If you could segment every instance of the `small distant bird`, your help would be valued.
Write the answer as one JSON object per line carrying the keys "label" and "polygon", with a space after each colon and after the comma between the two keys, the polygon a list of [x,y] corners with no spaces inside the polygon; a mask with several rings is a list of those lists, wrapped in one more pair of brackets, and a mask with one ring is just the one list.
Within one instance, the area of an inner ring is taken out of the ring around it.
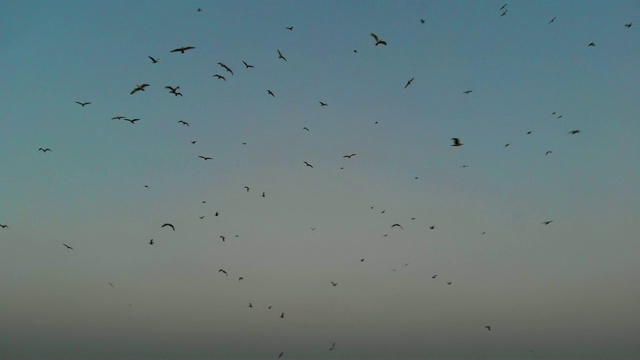
{"label": "small distant bird", "polygon": [[2,224],[0,224],[0,228],[8,228],[8,225]]}
{"label": "small distant bird", "polygon": [[310,227],[311,230],[314,231],[317,229],[314,227]]}
{"label": "small distant bird", "polygon": [[253,308],[251,301],[249,304],[249,308]]}
{"label": "small distant bird", "polygon": [[162,225],[161,228],[167,227],[171,227],[173,231],[175,231],[175,227],[171,224],[170,223],[166,223]]}
{"label": "small distant bird", "polygon": [[403,229],[403,227],[399,224],[396,223],[396,224],[391,225],[391,228],[396,227],[400,227],[398,228]]}
{"label": "small distant bird", "polygon": [[435,225],[432,225],[428,227],[432,230],[435,229]]}
{"label": "small distant bird", "polygon": [[526,133],[527,135],[532,134],[532,131],[527,131]]}
{"label": "small distant bird", "polygon": [[136,85],[136,87],[129,93],[132,94],[133,94],[139,91],[145,91],[145,88],[149,86],[149,84],[148,84],[144,83],[146,84]]}
{"label": "small distant bird", "polygon": [[207,160],[211,160],[212,158],[213,157],[202,156],[198,156],[198,158],[200,158],[206,161]]}
{"label": "small distant bird", "polygon": [[46,153],[47,151],[51,151],[51,149],[49,148],[39,148],[38,151],[43,151],[41,152]]}
{"label": "small distant bird", "polygon": [[380,38],[375,34],[374,33],[370,33],[370,35],[374,38],[375,42],[375,46],[382,45],[387,45],[386,41],[385,41]]}
{"label": "small distant bird", "polygon": [[189,123],[183,120],[179,120],[181,121],[178,121],[178,123],[188,127],[190,126]]}
{"label": "small distant bird", "polygon": [[159,62],[160,59],[159,58],[155,58],[151,56],[148,56],[148,58],[153,62],[151,63],[155,63]]}
{"label": "small distant bird", "polygon": [[277,49],[278,54],[278,58],[280,59],[284,59],[282,60],[286,61],[288,60],[284,57],[279,49]]}
{"label": "small distant bird", "polygon": [[196,142],[198,141],[195,140],[191,141],[191,144],[196,144]]}
{"label": "small distant bird", "polygon": [[467,90],[462,92],[465,94],[469,94],[474,91],[472,90]]}
{"label": "small distant bird", "polygon": [[575,129],[577,130],[573,130],[568,133],[572,135],[573,135],[577,134],[581,132],[579,129]]}
{"label": "small distant bird", "polygon": [[364,262],[365,259],[363,258],[359,261]]}
{"label": "small distant bird", "polygon": [[552,153],[552,151],[546,151],[545,156],[546,156]]}
{"label": "small distant bird", "polygon": [[225,236],[219,236],[222,240],[224,243],[226,238],[225,237]]}
{"label": "small distant bird", "polygon": [[307,127],[303,127],[303,130],[305,130],[309,132],[310,131]]}
{"label": "small distant bird", "polygon": [[461,142],[459,138],[451,138],[451,139],[453,142],[454,143],[450,146],[462,146],[463,144]]}
{"label": "small distant bird", "polygon": [[149,186],[148,185],[144,185],[145,188],[149,188]]}
{"label": "small distant bird", "polygon": [[82,102],[76,101],[74,102],[82,106],[82,107],[86,107],[84,106],[91,104],[91,102]]}
{"label": "small distant bird", "polygon": [[548,221],[541,222],[543,223],[541,224],[548,225],[554,221],[552,220],[550,220]]}
{"label": "small distant bird", "polygon": [[216,74],[212,75],[212,76],[222,80],[226,81],[226,79],[223,75],[217,74]]}
{"label": "small distant bird", "polygon": [[248,193],[250,189],[248,186],[244,186],[244,188],[245,188]]}
{"label": "small distant bird", "polygon": [[406,89],[410,84],[411,86],[411,84],[414,79],[413,76],[412,78],[408,80],[404,87]]}
{"label": "small distant bird", "polygon": [[450,280],[448,283],[447,281],[447,285],[451,285],[452,283]]}
{"label": "small distant bird", "polygon": [[468,168],[470,166],[468,165],[463,165],[460,167],[464,168]]}
{"label": "small distant bird", "polygon": [[547,23],[549,24],[553,23],[555,21],[556,17],[554,17]]}
{"label": "small distant bird", "polygon": [[631,21],[630,23],[627,23],[623,25],[627,28],[630,28],[632,25]]}
{"label": "small distant bird", "polygon": [[323,106],[328,106],[328,104],[321,101],[319,101],[320,105]]}
{"label": "small distant bird", "polygon": [[219,212],[215,212],[214,216],[218,217],[219,216]]}
{"label": "small distant bird", "polygon": [[254,66],[252,65],[250,65],[244,61],[242,61],[242,62],[247,69],[250,68],[254,68]]}
{"label": "small distant bird", "polygon": [[380,212],[382,213],[380,214],[384,214],[386,211],[386,210],[384,210]]}
{"label": "small distant bird", "polygon": [[558,117],[557,115],[557,119],[559,119],[563,117],[563,115],[559,115]]}
{"label": "small distant bird", "polygon": [[165,86],[165,88],[170,90],[170,93],[175,95],[176,96],[184,96],[177,90],[181,87],[179,86],[173,87],[169,86]]}
{"label": "small distant bird", "polygon": [[426,21],[424,19],[420,19],[420,21],[423,25]]}
{"label": "small distant bird", "polygon": [[507,3],[505,3],[505,4],[501,6],[500,10],[503,10],[505,7],[506,9]]}
{"label": "small distant bird", "polygon": [[506,147],[510,146],[510,143],[508,143],[503,146]]}
{"label": "small distant bird", "polygon": [[485,328],[489,331],[491,331],[491,326],[487,326],[489,325],[485,326]]}
{"label": "small distant bird", "polygon": [[66,248],[70,250],[75,250],[70,246],[68,245],[63,243],[63,244]]}
{"label": "small distant bird", "polygon": [[233,71],[226,65],[220,62],[216,63],[225,69],[225,70],[233,75]]}
{"label": "small distant bird", "polygon": [[174,49],[169,52],[180,52],[182,54],[186,53],[184,52],[190,50],[195,49],[196,48],[192,46],[188,46],[186,47],[182,47]]}
{"label": "small distant bird", "polygon": [[225,270],[221,269],[218,270],[219,273],[224,273],[227,277],[228,275],[228,274]]}
{"label": "small distant bird", "polygon": [[305,161],[303,161],[304,164],[308,167],[314,168],[313,167],[310,163],[309,163]]}
{"label": "small distant bird", "polygon": [[266,197],[265,192],[262,192],[262,195],[261,195],[263,198]]}
{"label": "small distant bird", "polygon": [[111,120],[119,120],[124,119],[124,116],[116,116],[111,118],[113,119]]}
{"label": "small distant bird", "polygon": [[501,16],[506,16],[507,12],[506,8],[501,14],[500,16],[503,17]]}
{"label": "small distant bird", "polygon": [[355,53],[357,53],[357,50],[355,49],[352,51]]}
{"label": "small distant bird", "polygon": [[282,312],[280,316],[280,318],[284,318],[284,312]]}
{"label": "small distant bird", "polygon": [[588,45],[588,47],[594,47],[597,45],[593,42],[590,42]]}
{"label": "small distant bird", "polygon": [[127,118],[125,118],[122,120],[130,122],[132,124],[136,124],[134,123],[138,121],[141,119],[137,118],[131,119]]}
{"label": "small distant bird", "polygon": [[107,283],[112,287],[114,287],[114,285],[110,282]]}
{"label": "small distant bird", "polygon": [[197,12],[201,12],[203,10],[201,8],[197,8]]}
{"label": "small distant bird", "polygon": [[279,358],[281,358],[282,357],[284,353],[282,352],[281,352],[278,357]]}
{"label": "small distant bird", "polygon": [[350,158],[357,155],[357,154],[354,153],[349,155],[344,155],[343,158]]}
{"label": "small distant bird", "polygon": [[267,90],[268,95],[272,95],[270,96],[275,97],[274,93],[270,90]]}
{"label": "small distant bird", "polygon": [[204,216],[199,216],[200,219],[204,219],[206,217]]}
{"label": "small distant bird", "polygon": [[287,30],[292,31],[293,30],[293,26],[289,26],[291,27],[286,27]]}
{"label": "small distant bird", "polygon": [[152,239],[150,239],[149,244],[152,245],[154,244],[154,240]]}
{"label": "small distant bird", "polygon": [[330,351],[335,349],[335,342],[333,342],[331,348],[329,349]]}
{"label": "small distant bird", "polygon": [[334,286],[334,287],[338,285],[339,284],[332,281],[331,282],[332,286]]}
{"label": "small distant bird", "polygon": [[432,276],[432,279],[434,279],[439,275],[436,274]]}
{"label": "small distant bird", "polygon": [[240,281],[244,279],[243,277],[239,277],[238,281]]}

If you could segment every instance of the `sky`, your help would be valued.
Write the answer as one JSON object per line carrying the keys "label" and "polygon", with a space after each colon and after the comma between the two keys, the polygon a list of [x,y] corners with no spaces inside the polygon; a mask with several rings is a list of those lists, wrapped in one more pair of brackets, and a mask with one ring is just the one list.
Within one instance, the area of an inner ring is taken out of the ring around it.
{"label": "sky", "polygon": [[[640,306],[638,221],[640,217],[640,100],[637,85],[640,81],[640,1],[558,0],[482,1],[0,1],[0,225],[0,321],[0,359],[262,358],[413,358],[640,358]],[[165,86],[180,86],[181,96],[172,95]],[[184,46],[196,47],[182,54],[169,51]],[[388,44],[376,47],[373,32]],[[463,146],[452,147],[452,138],[459,138]],[[116,115],[139,121],[113,120]],[[146,82],[144,91],[130,92]]]}

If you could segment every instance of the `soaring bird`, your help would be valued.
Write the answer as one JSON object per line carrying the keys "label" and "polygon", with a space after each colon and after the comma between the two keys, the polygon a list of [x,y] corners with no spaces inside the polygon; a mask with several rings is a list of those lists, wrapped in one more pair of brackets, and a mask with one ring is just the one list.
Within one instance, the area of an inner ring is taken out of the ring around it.
{"label": "soaring bird", "polygon": [[183,120],[181,120],[177,122],[183,125],[188,127],[190,126],[189,123]]}
{"label": "soaring bird", "polygon": [[249,304],[249,308],[253,308],[251,301]]}
{"label": "soaring bird", "polygon": [[467,90],[462,92],[465,94],[469,94],[474,91],[472,90]]}
{"label": "soaring bird", "polygon": [[75,250],[70,246],[68,245],[63,243],[63,244],[66,248],[70,250]]}
{"label": "soaring bird", "polygon": [[435,225],[432,225],[428,227],[432,230],[435,229]]}
{"label": "soaring bird", "polygon": [[263,198],[266,197],[265,192],[262,192],[262,195],[261,195]]}
{"label": "soaring bird", "polygon": [[292,31],[293,30],[293,26],[289,26],[291,27],[286,27],[287,30]]}
{"label": "soaring bird", "polygon": [[450,146],[462,146],[463,144],[461,143],[459,138],[451,138],[451,139],[453,142],[454,143]]}
{"label": "soaring bird", "polygon": [[225,70],[233,75],[233,71],[226,65],[220,62],[216,63],[225,69]]}
{"label": "soaring bird", "polygon": [[225,242],[225,238],[226,240],[225,236],[219,236],[222,240],[222,242]]}
{"label": "soaring bird", "polygon": [[491,331],[491,326],[487,325],[487,326],[484,327],[489,331]]}
{"label": "soaring bird", "polygon": [[334,286],[334,287],[338,285],[339,284],[332,281],[331,282],[332,286]]}
{"label": "soaring bird", "polygon": [[226,81],[226,79],[223,75],[217,74],[216,74],[212,75],[212,76],[222,80]]}
{"label": "soaring bird", "polygon": [[632,25],[631,21],[630,23],[627,23],[623,25],[627,28],[630,28]]}
{"label": "soaring bird", "polygon": [[359,261],[364,262],[365,259],[363,258]]}
{"label": "soaring bird", "polygon": [[353,153],[349,155],[344,155],[343,158],[350,158],[357,155],[358,154]]}
{"label": "soaring bird", "polygon": [[573,135],[577,134],[581,132],[579,129],[575,129],[577,130],[573,130],[568,133],[572,135]]}
{"label": "soaring bird", "polygon": [[396,224],[391,225],[391,228],[396,227],[400,227],[398,228],[403,229],[403,227],[399,224],[396,223]]}
{"label": "soaring bird", "polygon": [[527,131],[526,133],[527,135],[532,134],[532,131]]}
{"label": "soaring bird", "polygon": [[452,283],[453,282],[449,281],[448,280],[447,285],[451,285]]}
{"label": "soaring bird", "polygon": [[228,274],[225,270],[221,269],[218,270],[219,273],[224,273],[227,277],[228,275]]}
{"label": "soaring bird", "polygon": [[547,225],[548,225],[553,222],[553,220],[550,220],[542,222],[542,224]]}
{"label": "soaring bird", "polygon": [[424,24],[426,21],[427,20],[421,19],[420,18],[420,23]]}
{"label": "soaring bird", "polygon": [[555,21],[556,17],[555,16],[547,23],[549,24],[553,23]]}
{"label": "soaring bird", "polygon": [[382,45],[387,45],[386,41],[385,41],[380,38],[375,34],[374,33],[370,33],[370,35],[374,38],[375,42],[375,46]]}
{"label": "soaring bird", "polygon": [[329,349],[330,351],[335,349],[335,342],[333,342],[331,348]]}
{"label": "soaring bird", "polygon": [[411,84],[414,79],[413,77],[406,82],[408,83],[406,83],[404,88],[406,89],[410,84],[411,86]]}
{"label": "soaring bird", "polygon": [[274,93],[270,90],[267,90],[268,95],[272,95],[270,96],[275,97]]}
{"label": "soaring bird", "polygon": [[282,357],[284,353],[282,352],[281,352],[278,357],[279,358],[281,358]]}
{"label": "soaring bird", "polygon": [[195,47],[191,46],[186,46],[188,47],[183,47],[177,48],[173,50],[169,51],[172,52],[179,52],[183,54],[187,51],[190,50],[195,49]]}
{"label": "soaring bird", "polygon": [[284,312],[282,312],[280,316],[280,318],[284,318]]}
{"label": "soaring bird", "polygon": [[110,282],[107,283],[112,287],[114,287],[114,285]]}
{"label": "soaring bird", "polygon": [[507,3],[506,3],[502,5],[500,9],[501,10],[503,10],[507,5]]}
{"label": "soaring bird", "polygon": [[134,123],[138,121],[141,119],[137,118],[131,119],[127,118],[125,118],[122,120],[130,122],[132,124],[136,124]]}
{"label": "soaring bird", "polygon": [[120,120],[126,118],[123,116],[116,116],[111,118],[113,119],[111,120]]}
{"label": "soaring bird", "polygon": [[151,56],[148,56],[148,58],[153,62],[151,63],[155,63],[159,62],[160,59],[159,58],[155,58]]}
{"label": "soaring bird", "polygon": [[510,146],[510,143],[508,143],[503,146],[506,147]]}
{"label": "soaring bird", "polygon": [[314,168],[313,167],[313,166],[307,162],[305,161],[303,161],[304,164],[308,167]]}
{"label": "soaring bird", "polygon": [[76,101],[74,102],[82,106],[83,107],[89,104],[91,104],[91,102],[82,102]]}
{"label": "soaring bird", "polygon": [[201,156],[197,156],[200,158],[206,161],[207,160],[211,160],[212,158],[213,157]]}
{"label": "soaring bird", "polygon": [[204,216],[199,216],[200,219],[204,219],[206,217]]}
{"label": "soaring bird", "polygon": [[170,86],[165,86],[165,88],[170,90],[170,94],[171,93],[175,94],[178,90],[181,87],[179,86],[174,87]]}
{"label": "soaring bird", "polygon": [[149,244],[152,245],[154,244],[154,239],[150,239]]}
{"label": "soaring bird", "polygon": [[288,60],[284,57],[279,49],[277,49],[278,54],[278,58],[280,59],[284,59],[282,60],[286,61]]}
{"label": "soaring bird", "polygon": [[144,83],[146,84],[136,85],[136,87],[129,93],[132,94],[133,94],[139,91],[144,91],[147,86],[148,88],[149,84]]}
{"label": "soaring bird", "polygon": [[2,224],[0,224],[0,228],[8,228],[8,225]]}
{"label": "soaring bird", "polygon": [[328,106],[328,104],[321,101],[319,101],[320,105],[323,106]]}
{"label": "soaring bird", "polygon": [[49,148],[39,148],[38,151],[43,151],[41,152],[46,153],[47,151],[51,151],[51,149]]}
{"label": "soaring bird", "polygon": [[594,47],[597,45],[593,42],[590,42],[588,45],[588,47]]}
{"label": "soaring bird", "polygon": [[500,16],[503,17],[501,16],[506,16],[507,12],[507,9],[505,9],[501,14]]}
{"label": "soaring bird", "polygon": [[436,274],[432,276],[432,279],[434,279],[439,275]]}
{"label": "soaring bird", "polygon": [[197,140],[193,140],[192,139],[191,144],[196,144]]}
{"label": "soaring bird", "polygon": [[303,130],[305,130],[309,132],[310,131],[307,127],[303,127]]}
{"label": "soaring bird", "polygon": [[244,279],[242,276],[240,277],[239,277],[238,281],[240,281]]}
{"label": "soaring bird", "polygon": [[162,228],[166,227],[170,227],[174,230],[172,231],[175,231],[175,227],[171,224],[169,223],[165,223],[160,227]]}
{"label": "soaring bird", "polygon": [[552,153],[552,151],[546,151],[545,156],[546,156]]}
{"label": "soaring bird", "polygon": [[242,62],[247,69],[250,68],[254,68],[254,66],[252,65],[250,65],[244,61],[242,61]]}
{"label": "soaring bird", "polygon": [[248,193],[250,189],[248,186],[244,186],[244,188],[245,188]]}

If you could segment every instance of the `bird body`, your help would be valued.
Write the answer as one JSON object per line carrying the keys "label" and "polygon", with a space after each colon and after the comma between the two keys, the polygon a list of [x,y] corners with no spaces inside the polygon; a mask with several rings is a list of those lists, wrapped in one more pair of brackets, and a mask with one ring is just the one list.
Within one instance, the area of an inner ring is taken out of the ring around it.
{"label": "bird body", "polygon": [[323,106],[328,106],[328,104],[321,101],[319,101],[320,105]]}
{"label": "bird body", "polygon": [[159,62],[160,59],[159,58],[155,58],[151,56],[148,56],[148,58],[153,62],[151,63],[155,63]]}
{"label": "bird body", "polygon": [[172,224],[168,223],[164,223],[161,227],[161,228],[168,227],[172,228],[173,231],[175,231],[175,227]]}
{"label": "bird body", "polygon": [[136,85],[136,87],[129,93],[132,94],[133,94],[139,91],[145,91],[145,88],[149,86],[149,84],[148,84],[144,83],[146,84]]}
{"label": "bird body", "polygon": [[283,55],[279,49],[277,49],[278,54],[278,58],[281,59],[283,59],[284,61],[288,61],[287,60]]}
{"label": "bird body", "polygon": [[463,145],[460,140],[459,138],[451,138],[451,139],[453,142],[454,143],[450,146],[458,147],[456,146],[461,146]]}
{"label": "bird body", "polygon": [[268,95],[272,95],[270,96],[275,97],[274,93],[270,90],[267,90]]}
{"label": "bird body", "polygon": [[169,51],[172,52],[180,52],[182,54],[189,50],[195,49],[195,47],[191,46],[185,46],[187,47],[183,47],[177,48],[176,49]]}
{"label": "bird body", "polygon": [[225,270],[221,269],[218,270],[219,273],[224,273],[227,277],[228,275],[228,274]]}
{"label": "bird body", "polygon": [[309,163],[305,161],[303,161],[304,164],[308,167],[314,168],[313,167],[310,163]]}
{"label": "bird body", "polygon": [[70,246],[68,245],[63,243],[63,244],[66,248],[70,250],[75,250]]}
{"label": "bird body", "polygon": [[189,123],[183,120],[179,120],[181,121],[178,121],[178,123],[188,127],[190,126]]}
{"label": "bird body", "polygon": [[211,160],[212,158],[213,157],[201,156],[202,155],[198,156],[200,158],[206,161],[207,160]]}
{"label": "bird body", "polygon": [[374,38],[375,42],[375,46],[382,45],[387,45],[386,41],[383,40],[374,33],[370,33],[370,35]]}
{"label": "bird body", "polygon": [[411,84],[414,79],[413,76],[412,78],[408,80],[404,87],[406,89],[410,84],[411,86]]}

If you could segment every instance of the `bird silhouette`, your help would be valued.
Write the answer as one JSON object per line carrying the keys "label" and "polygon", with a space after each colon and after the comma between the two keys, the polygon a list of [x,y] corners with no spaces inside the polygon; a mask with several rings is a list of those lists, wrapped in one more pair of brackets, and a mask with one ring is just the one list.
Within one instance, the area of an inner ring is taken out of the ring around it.
{"label": "bird silhouette", "polygon": [[233,71],[226,65],[220,62],[216,63],[225,69],[225,70],[233,75]]}
{"label": "bird silhouette", "polygon": [[179,120],[181,121],[178,121],[178,123],[188,127],[190,126],[189,123],[183,120]]}
{"label": "bird silhouette", "polygon": [[284,312],[282,312],[280,316],[280,318],[284,318]]}
{"label": "bird silhouette", "polygon": [[400,227],[398,228],[403,229],[403,227],[399,224],[396,223],[396,224],[391,225],[391,228],[396,227]]}
{"label": "bird silhouette", "polygon": [[223,75],[217,74],[216,74],[212,75],[212,76],[222,80],[226,81],[226,79]]}
{"label": "bird silhouette", "polygon": [[241,62],[244,64],[245,68],[254,68],[254,66],[249,64],[244,61]]}
{"label": "bird silhouette", "polygon": [[432,279],[434,279],[439,275],[436,274],[432,276]]}
{"label": "bird silhouette", "polygon": [[82,106],[82,107],[86,107],[84,106],[91,104],[91,102],[82,102],[76,101],[74,102]]}
{"label": "bird silhouette", "polygon": [[550,220],[542,222],[542,224],[547,225],[548,225],[553,222],[553,220]]}
{"label": "bird silhouette", "polygon": [[460,140],[459,138],[451,138],[451,139],[453,142],[454,143],[450,146],[461,146],[463,145]]}
{"label": "bird silhouette", "polygon": [[139,91],[145,91],[145,88],[149,86],[149,84],[148,84],[144,83],[146,84],[136,85],[136,87],[129,93],[132,94],[133,94]]}
{"label": "bird silhouette", "polygon": [[293,30],[293,26],[289,26],[291,27],[286,27],[287,30],[292,31]]}
{"label": "bird silhouette", "polygon": [[248,186],[244,186],[244,188],[245,188],[248,193],[250,189]]}
{"label": "bird silhouette", "polygon": [[319,101],[320,105],[323,106],[328,106],[328,104],[321,101]]}
{"label": "bird silhouette", "polygon": [[307,127],[303,127],[303,130],[305,130],[309,132],[310,131]]}
{"label": "bird silhouette", "polygon": [[363,258],[359,261],[364,262],[365,259]]}
{"label": "bird silhouette", "polygon": [[111,118],[113,119],[111,120],[121,120],[125,118],[124,116],[116,116]]}
{"label": "bird silhouette", "polygon": [[503,10],[507,5],[507,3],[505,3],[505,4],[501,6],[500,10]]}
{"label": "bird silhouette", "polygon": [[329,348],[330,351],[335,349],[335,342],[333,342],[330,349]]}
{"label": "bird silhouette", "polygon": [[226,240],[225,236],[219,236],[222,240],[222,242],[225,242],[225,238]]}
{"label": "bird silhouette", "polygon": [[114,285],[110,282],[107,283],[112,287],[114,287]]}
{"label": "bird silhouette", "polygon": [[39,148],[38,151],[43,151],[41,152],[46,153],[48,151],[53,151],[49,148]]}
{"label": "bird silhouette", "polygon": [[281,358],[282,357],[284,353],[282,351],[278,356],[278,358]]}
{"label": "bird silhouette", "polygon": [[503,11],[500,15],[502,18],[502,16],[506,16],[507,12],[506,8],[504,11],[504,13]]}
{"label": "bird silhouette", "polygon": [[375,34],[374,33],[370,33],[370,35],[374,38],[375,42],[375,46],[382,45],[387,45],[386,41],[385,41],[380,38]]}
{"label": "bird silhouette", "polygon": [[206,161],[207,160],[211,160],[212,158],[213,157],[202,156],[198,156],[198,158],[200,158]]}
{"label": "bird silhouette", "polygon": [[349,155],[344,155],[343,158],[350,158],[357,155],[357,154],[354,153]]}
{"label": "bird silhouette", "polygon": [[462,94],[469,94],[473,92],[473,90],[467,90],[462,92],[464,93]]}
{"label": "bird silhouette", "polygon": [[159,58],[155,58],[151,56],[148,56],[148,58],[153,62],[151,63],[155,63],[159,62],[160,59]]}
{"label": "bird silhouette", "polygon": [[64,245],[67,249],[71,250],[75,250],[70,246],[68,245],[63,243],[62,245]]}
{"label": "bird silhouette", "polygon": [[554,17],[547,23],[549,24],[553,23],[555,21],[556,17]]}
{"label": "bird silhouette", "polygon": [[577,130],[573,130],[568,133],[572,135],[573,135],[577,134],[581,132],[579,129],[575,129]]}
{"label": "bird silhouette", "polygon": [[309,163],[305,161],[303,161],[304,164],[308,167],[314,168],[313,167],[310,163]]}
{"label": "bird silhouette", "polygon": [[161,228],[168,227],[172,228],[173,231],[175,231],[175,227],[172,224],[168,223],[164,223],[161,227]]}
{"label": "bird silhouette", "polygon": [[8,228],[8,225],[4,224],[0,224],[0,228]]}
{"label": "bird silhouette", "polygon": [[597,45],[593,42],[590,42],[588,45],[588,47],[594,47]]}
{"label": "bird silhouette", "polygon": [[447,285],[451,285],[452,283],[450,280],[448,283],[447,281]]}
{"label": "bird silhouette", "polygon": [[552,153],[552,151],[546,151],[545,156],[546,156]]}
{"label": "bird silhouette", "polygon": [[228,274],[225,270],[221,269],[218,270],[219,273],[224,273],[227,277],[228,275]]}
{"label": "bird silhouette", "polygon": [[420,23],[424,24],[426,21],[427,20],[421,19],[420,18]]}
{"label": "bird silhouette", "polygon": [[510,146],[510,143],[508,143],[503,146],[506,147]]}
{"label": "bird silhouette", "polygon": [[240,281],[244,279],[242,276],[240,277],[239,277],[238,281]]}
{"label": "bird silhouette", "polygon": [[185,46],[187,47],[183,47],[177,48],[176,49],[169,51],[172,52],[180,52],[182,54],[189,50],[195,49],[195,47],[191,46]]}
{"label": "bird silhouette", "polygon": [[263,198],[266,197],[265,192],[262,192],[262,195],[261,195]]}
{"label": "bird silhouette", "polygon": [[627,23],[623,25],[627,28],[630,28],[632,25],[631,21],[630,23]]}
{"label": "bird silhouette", "polygon": [[154,244],[154,240],[152,239],[150,239],[149,244],[149,245],[153,245]]}
{"label": "bird silhouette", "polygon": [[170,90],[170,94],[171,93],[175,94],[178,90],[181,87],[179,86],[175,86],[177,87],[167,86],[169,85],[165,86],[165,88]]}
{"label": "bird silhouette", "polygon": [[491,331],[491,326],[487,325],[487,326],[484,327],[489,331]]}
{"label": "bird silhouette", "polygon": [[195,140],[191,141],[191,144],[196,144],[196,142],[198,141]]}
{"label": "bird silhouette", "polygon": [[288,60],[284,57],[279,49],[277,49],[278,54],[278,58],[280,59],[284,59],[282,60],[286,61]]}
{"label": "bird silhouette", "polygon": [[275,97],[274,93],[270,90],[267,90],[268,95],[272,95],[270,96]]}
{"label": "bird silhouette", "polygon": [[332,286],[334,287],[338,285],[339,284],[332,281],[331,282]]}
{"label": "bird silhouette", "polygon": [[414,79],[413,76],[412,78],[408,80],[404,87],[406,89],[410,84],[411,86],[411,84]]}
{"label": "bird silhouette", "polygon": [[527,131],[526,133],[527,135],[532,134],[532,131]]}
{"label": "bird silhouette", "polygon": [[435,225],[432,225],[428,227],[432,230],[435,229]]}
{"label": "bird silhouette", "polygon": [[132,124],[136,124],[134,123],[138,121],[141,119],[137,118],[132,119],[126,118],[123,119],[123,120],[131,123]]}
{"label": "bird silhouette", "polygon": [[204,216],[199,216],[200,219],[204,219],[206,217]]}

